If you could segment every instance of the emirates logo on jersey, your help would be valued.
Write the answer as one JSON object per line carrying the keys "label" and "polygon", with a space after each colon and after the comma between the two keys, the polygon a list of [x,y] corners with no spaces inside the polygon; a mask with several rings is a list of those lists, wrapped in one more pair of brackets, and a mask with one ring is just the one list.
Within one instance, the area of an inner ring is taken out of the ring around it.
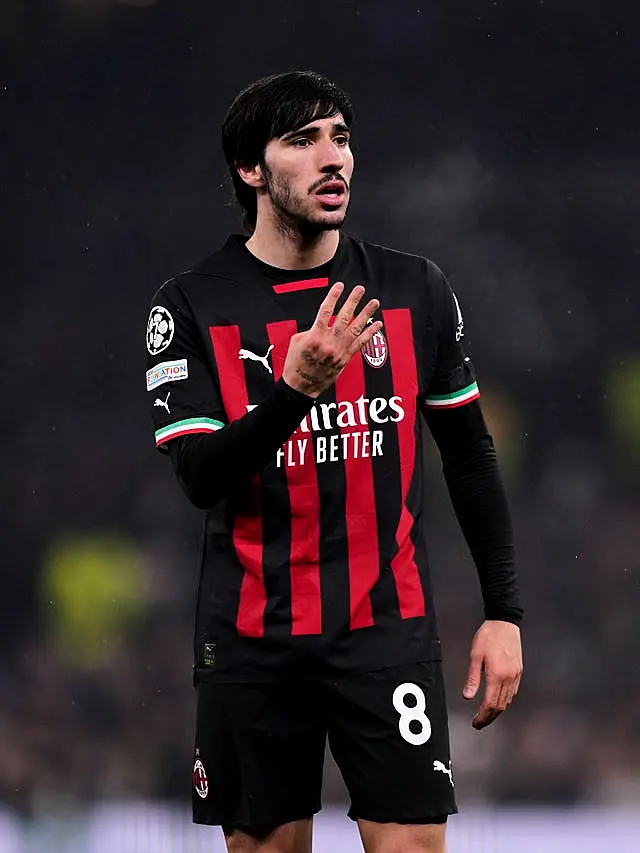
{"label": "emirates logo on jersey", "polygon": [[388,347],[386,339],[382,331],[378,331],[361,351],[363,355],[369,365],[374,368],[380,368],[386,363],[388,352]]}
{"label": "emirates logo on jersey", "polygon": [[192,779],[196,791],[200,798],[205,799],[208,795],[208,779],[202,761],[198,758],[196,758],[193,769]]}

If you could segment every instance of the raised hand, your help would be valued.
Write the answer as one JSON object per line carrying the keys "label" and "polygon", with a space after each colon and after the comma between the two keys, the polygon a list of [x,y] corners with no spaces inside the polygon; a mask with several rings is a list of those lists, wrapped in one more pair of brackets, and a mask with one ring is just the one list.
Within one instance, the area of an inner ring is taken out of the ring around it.
{"label": "raised hand", "polygon": [[382,321],[367,323],[379,307],[379,300],[371,299],[355,318],[354,313],[366,289],[360,285],[355,285],[334,321],[330,326],[335,307],[344,287],[343,282],[336,282],[330,289],[320,306],[313,324],[309,330],[292,335],[282,374],[284,381],[296,390],[315,398],[332,385],[353,356],[362,349],[382,327]]}

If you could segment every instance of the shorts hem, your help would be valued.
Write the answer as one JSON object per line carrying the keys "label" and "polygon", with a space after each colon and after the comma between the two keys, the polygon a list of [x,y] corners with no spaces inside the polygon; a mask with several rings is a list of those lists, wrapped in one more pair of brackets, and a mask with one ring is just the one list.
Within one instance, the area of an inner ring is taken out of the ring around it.
{"label": "shorts hem", "polygon": [[201,816],[192,815],[192,823],[197,825],[222,827],[226,831],[230,829],[237,829],[251,835],[253,830],[258,833],[267,829],[271,830],[286,824],[301,820],[311,819],[322,810],[322,806],[318,805],[307,810],[277,815],[272,819],[256,821],[238,821],[225,819],[218,815],[214,815],[209,818]]}
{"label": "shorts hem", "polygon": [[420,815],[414,818],[406,815],[398,816],[392,816],[388,813],[378,813],[362,811],[357,812],[353,809],[349,809],[348,816],[353,822],[361,819],[380,824],[393,823],[401,825],[440,825],[446,823],[449,816],[459,813],[457,807],[452,807],[438,812],[434,812],[427,815]]}

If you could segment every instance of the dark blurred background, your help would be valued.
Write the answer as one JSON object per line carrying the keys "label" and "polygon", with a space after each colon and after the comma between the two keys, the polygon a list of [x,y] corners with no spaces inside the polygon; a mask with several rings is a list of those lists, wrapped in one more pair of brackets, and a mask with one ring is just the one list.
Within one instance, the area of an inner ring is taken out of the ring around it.
{"label": "dark blurred background", "polygon": [[[1,357],[3,362],[2,589],[0,600],[0,802],[25,818],[102,799],[189,801],[192,751],[191,631],[202,519],[181,494],[168,465],[155,451],[144,388],[144,334],[150,297],[161,283],[216,247],[240,225],[221,158],[218,130],[227,106],[239,89],[265,73],[309,67],[333,77],[355,100],[356,177],[348,230],[357,236],[428,256],[443,268],[463,304],[468,352],[473,356],[512,501],[524,601],[525,680],[514,708],[483,734],[471,731],[472,709],[460,700],[470,642],[482,616],[478,586],[430,445],[429,529],[452,715],[453,747],[461,804],[640,805],[640,320],[639,279],[640,145],[637,2],[394,0],[229,3],[202,0],[3,0],[0,10],[3,230]],[[326,789],[328,801],[344,797],[335,769],[329,767]]]}

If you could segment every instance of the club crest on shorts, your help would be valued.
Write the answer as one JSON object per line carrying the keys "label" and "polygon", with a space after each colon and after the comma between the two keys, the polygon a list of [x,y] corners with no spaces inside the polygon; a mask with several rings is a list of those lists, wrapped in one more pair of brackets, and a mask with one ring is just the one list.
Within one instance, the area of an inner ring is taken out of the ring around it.
{"label": "club crest on shorts", "polygon": [[367,362],[371,367],[378,368],[382,367],[386,363],[388,352],[388,345],[382,329],[375,334],[362,350],[363,355]]}
{"label": "club crest on shorts", "polygon": [[[208,795],[208,780],[203,763],[200,758],[196,758],[194,764],[192,778],[195,789],[200,798],[205,799]],[[195,751],[197,756],[199,751]]]}
{"label": "club crest on shorts", "polygon": [[156,355],[165,350],[170,344],[173,338],[174,332],[174,321],[170,312],[164,306],[154,306],[151,310],[149,317],[146,336],[146,343],[148,352],[152,355]]}

